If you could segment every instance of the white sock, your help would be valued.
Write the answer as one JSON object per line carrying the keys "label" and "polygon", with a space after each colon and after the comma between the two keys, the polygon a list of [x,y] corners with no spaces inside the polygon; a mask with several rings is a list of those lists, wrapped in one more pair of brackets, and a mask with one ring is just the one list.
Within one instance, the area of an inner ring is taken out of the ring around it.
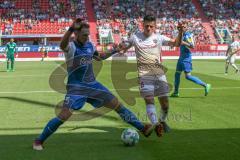
{"label": "white sock", "polygon": [[158,123],[158,119],[156,111],[156,108],[154,104],[147,104],[146,109],[148,117],[152,124],[157,124]]}
{"label": "white sock", "polygon": [[234,69],[237,70],[238,70],[238,66],[237,68],[236,64],[232,63],[234,64],[231,64]]}
{"label": "white sock", "polygon": [[165,122],[167,118],[168,114],[168,110],[165,111],[161,109],[160,117],[160,121],[163,122]]}

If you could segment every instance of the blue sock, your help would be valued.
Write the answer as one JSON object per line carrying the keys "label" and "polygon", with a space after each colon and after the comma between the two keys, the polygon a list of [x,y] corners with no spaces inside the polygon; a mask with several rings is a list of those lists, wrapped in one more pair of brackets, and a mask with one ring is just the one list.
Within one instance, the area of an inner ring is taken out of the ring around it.
{"label": "blue sock", "polygon": [[50,135],[54,133],[61,124],[63,124],[63,123],[59,118],[55,117],[56,118],[51,119],[45,127],[42,133],[37,139],[37,140],[41,140],[39,141],[44,142]]}
{"label": "blue sock", "polygon": [[180,82],[181,72],[175,72],[175,79],[174,86],[175,84],[174,93],[178,93],[179,89]]}
{"label": "blue sock", "polygon": [[124,121],[128,123],[136,128],[141,131],[142,129],[143,131],[144,126],[142,122],[140,122],[137,118],[132,112],[122,105],[120,105],[118,110],[116,111]]}
{"label": "blue sock", "polygon": [[205,87],[206,85],[207,84],[202,81],[197,77],[191,75],[187,75],[186,78],[186,79],[191,81],[195,83]]}

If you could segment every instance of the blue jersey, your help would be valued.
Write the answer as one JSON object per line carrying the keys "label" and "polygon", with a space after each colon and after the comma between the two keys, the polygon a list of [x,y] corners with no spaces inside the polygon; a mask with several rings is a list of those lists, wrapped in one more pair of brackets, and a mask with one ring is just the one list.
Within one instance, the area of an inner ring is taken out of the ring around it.
{"label": "blue jersey", "polygon": [[[180,55],[179,60],[184,61],[186,61],[191,62],[192,58],[192,57],[191,53],[190,48],[186,47],[185,45],[181,45],[180,48]],[[188,43],[193,46],[194,46],[194,43],[193,34],[189,32],[185,32],[183,35],[183,41],[187,42]]]}
{"label": "blue jersey", "polygon": [[68,70],[68,80],[67,85],[80,85],[86,83],[90,83],[95,81],[95,78],[93,70],[92,62],[95,51],[95,48],[91,42],[88,42],[81,46],[78,43],[74,42],[70,42],[68,51],[69,50],[66,56],[67,66],[68,64],[67,72]]}
{"label": "blue jersey", "polygon": [[83,45],[79,45],[78,43],[74,42],[70,42],[68,46],[65,50],[65,55],[67,66],[68,77],[67,86],[67,93],[64,101],[64,105],[72,109],[76,110],[80,109],[84,106],[85,102],[92,104],[92,106],[97,107],[103,106],[105,104],[109,103],[114,97],[110,91],[100,83],[96,81],[94,73],[92,64],[93,58],[97,53],[94,46],[91,42],[87,42]]}
{"label": "blue jersey", "polygon": [[[192,70],[192,55],[190,50],[191,49],[185,46],[186,45],[181,45],[180,48],[180,54],[176,69],[176,70],[180,72],[183,71],[187,73],[191,72]],[[193,34],[189,32],[185,32],[183,35],[183,41],[187,43],[192,46],[194,46]]]}

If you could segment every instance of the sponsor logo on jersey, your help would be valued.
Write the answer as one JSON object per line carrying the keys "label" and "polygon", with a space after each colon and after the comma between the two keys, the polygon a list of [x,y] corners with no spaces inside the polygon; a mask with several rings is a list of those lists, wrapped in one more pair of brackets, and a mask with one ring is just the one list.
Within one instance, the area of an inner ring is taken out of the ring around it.
{"label": "sponsor logo on jersey", "polygon": [[91,53],[91,49],[89,47],[87,50],[87,53]]}

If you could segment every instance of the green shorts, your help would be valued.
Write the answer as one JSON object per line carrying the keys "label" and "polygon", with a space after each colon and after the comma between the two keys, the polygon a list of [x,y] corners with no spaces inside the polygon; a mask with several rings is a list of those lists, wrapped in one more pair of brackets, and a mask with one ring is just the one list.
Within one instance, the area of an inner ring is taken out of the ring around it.
{"label": "green shorts", "polygon": [[15,57],[14,59],[14,54],[9,54],[11,55],[7,55],[7,61],[10,61],[8,60],[13,61],[14,61]]}

